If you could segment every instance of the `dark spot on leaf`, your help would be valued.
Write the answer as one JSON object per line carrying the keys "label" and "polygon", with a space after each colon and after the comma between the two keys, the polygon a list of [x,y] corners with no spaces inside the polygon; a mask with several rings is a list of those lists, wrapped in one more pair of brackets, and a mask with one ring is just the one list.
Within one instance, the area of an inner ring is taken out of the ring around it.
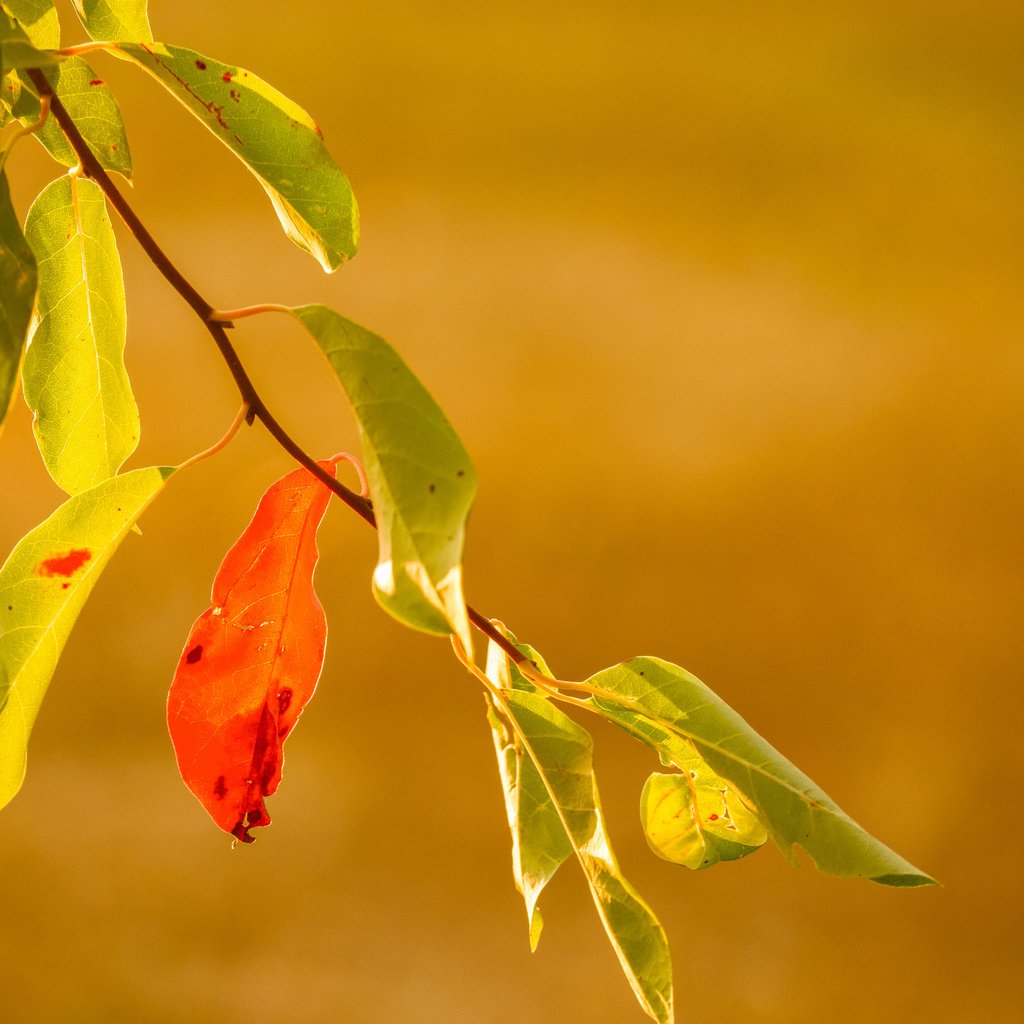
{"label": "dark spot on leaf", "polygon": [[289,707],[292,700],[293,693],[290,688],[283,688],[276,694],[279,714],[284,714]]}
{"label": "dark spot on leaf", "polygon": [[226,779],[224,775],[220,775],[217,779],[213,791],[215,797],[219,800],[223,800],[227,794],[228,790],[226,784]]}
{"label": "dark spot on leaf", "polygon": [[236,102],[240,102],[240,95],[237,90],[231,89],[230,94],[231,99]]}
{"label": "dark spot on leaf", "polygon": [[435,493],[436,489],[436,484],[432,483],[428,485],[428,489],[430,493]]}
{"label": "dark spot on leaf", "polygon": [[240,819],[231,831],[235,838],[244,843],[251,843],[255,841],[255,837],[249,834],[245,824],[244,819]]}
{"label": "dark spot on leaf", "polygon": [[64,554],[54,556],[39,563],[35,570],[37,575],[49,577],[59,576],[70,577],[92,557],[92,552],[88,549],[83,548],[70,550]]}
{"label": "dark spot on leaf", "polygon": [[207,64],[201,60],[195,60],[195,66],[200,70],[206,70]]}
{"label": "dark spot on leaf", "polygon": [[456,472],[457,477],[461,477],[465,475],[465,471],[460,469]]}
{"label": "dark spot on leaf", "polygon": [[99,86],[104,84],[104,80],[97,78],[89,81],[89,86]]}
{"label": "dark spot on leaf", "polygon": [[260,791],[265,794],[271,791],[270,788],[278,766],[278,758],[272,754],[265,757],[261,768],[260,777]]}
{"label": "dark spot on leaf", "polygon": [[186,654],[186,662],[189,664],[196,664],[201,658],[204,650],[203,645],[196,645]]}
{"label": "dark spot on leaf", "polygon": [[232,74],[229,72],[224,72],[221,77],[223,81],[228,83],[232,81]]}
{"label": "dark spot on leaf", "polygon": [[251,826],[259,823],[262,819],[262,811],[258,809],[255,809],[248,812],[247,817],[247,825]]}
{"label": "dark spot on leaf", "polygon": [[13,611],[13,605],[8,605],[7,610],[9,611]]}

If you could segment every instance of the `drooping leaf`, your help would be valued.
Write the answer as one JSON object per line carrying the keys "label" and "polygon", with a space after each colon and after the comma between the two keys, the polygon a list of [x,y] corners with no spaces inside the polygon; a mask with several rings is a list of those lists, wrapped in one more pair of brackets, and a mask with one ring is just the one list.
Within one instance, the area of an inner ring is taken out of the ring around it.
{"label": "drooping leaf", "polygon": [[11,201],[5,172],[0,171],[0,382],[0,428],[3,423],[11,403],[36,293],[36,264],[31,250],[23,234]]}
{"label": "drooping leaf", "polygon": [[[542,891],[563,862],[573,854],[573,847],[567,835],[557,808],[548,792],[533,760],[524,754],[522,743],[491,696],[487,693],[488,719],[492,732],[505,799],[506,811],[512,838],[513,876],[517,890],[523,895],[527,912],[531,950],[536,949],[544,925],[537,902]],[[535,688],[518,670],[497,645],[491,642],[488,649],[487,677],[502,690],[519,689],[534,692]],[[534,651],[527,655],[539,660]]]}
{"label": "drooping leaf", "polygon": [[666,935],[653,913],[621,873],[607,835],[593,770],[591,737],[542,695],[515,688],[503,692],[502,712],[507,728],[514,731],[521,745],[522,755],[532,762],[582,868],[603,925],[632,990],[646,1013],[660,1024],[669,1024],[673,1019],[672,970]]}
{"label": "drooping leaf", "polygon": [[23,387],[26,401],[35,414],[34,431],[45,465],[56,483],[70,493],[80,492],[113,475],[137,446],[139,434],[138,412],[123,363],[125,339],[125,301],[120,262],[102,191],[91,180],[64,177],[48,185],[33,203],[26,221],[26,236],[37,259],[39,280],[37,314],[24,362]]}
{"label": "drooping leaf", "polygon": [[703,869],[721,861],[737,860],[756,852],[767,840],[767,831],[730,784],[715,775],[699,757],[693,757],[683,762],[681,772],[671,774],[653,773],[646,782],[641,795],[641,816],[646,837],[653,851],[665,859],[695,869]]}
{"label": "drooping leaf", "polygon": [[[114,94],[89,63],[81,57],[74,56],[66,59],[59,67],[45,73],[57,96],[75,122],[81,134],[103,168],[131,180],[133,163],[120,109]],[[68,167],[74,166],[78,159],[54,117],[50,117],[34,136],[54,159]],[[33,84],[23,72],[20,78],[21,90],[15,112],[25,125],[39,118],[39,101]]]}
{"label": "drooping leaf", "polygon": [[[315,689],[323,662],[327,624],[312,582],[318,556],[316,532],[331,496],[327,487],[302,468],[276,481],[263,496],[252,521],[224,559],[213,583],[211,607],[198,618],[189,634],[168,695],[168,725],[182,778],[219,827],[246,843],[254,840],[248,829],[271,824],[263,799],[276,791],[281,778],[283,743]],[[337,459],[318,463],[334,476]]]}
{"label": "drooping leaf", "polygon": [[349,182],[329,154],[317,125],[303,109],[249,71],[223,63],[190,50],[160,43],[122,43],[112,52],[124,54],[145,68],[214,133],[254,174],[269,195],[288,238],[315,257],[327,272],[336,270],[343,260],[355,254],[358,240],[358,210]]}
{"label": "drooping leaf", "polygon": [[52,0],[2,0],[1,6],[6,13],[18,23],[34,47],[43,50],[60,48],[60,31],[58,15]]}
{"label": "drooping leaf", "polygon": [[762,738],[738,714],[697,678],[677,666],[656,658],[636,658],[593,675],[584,685],[595,695],[589,698],[596,710],[639,733],[659,728],[691,742],[698,755],[716,775],[734,785],[745,797],[775,842],[792,859],[794,846],[803,847],[821,871],[843,877],[859,877],[894,886],[933,885],[933,880],[865,831],[805,775]]}
{"label": "drooping leaf", "polygon": [[[53,66],[63,60],[62,56],[41,45],[37,45],[21,23],[11,16],[5,5],[0,7],[0,71],[5,73],[12,69]],[[39,26],[35,33],[37,38],[49,38],[44,35],[44,29],[48,34],[50,30],[47,26]]]}
{"label": "drooping leaf", "polygon": [[29,735],[60,655],[80,610],[116,549],[173,472],[169,467],[139,469],[110,479],[71,498],[20,541],[0,571],[0,807],[17,793],[25,774],[26,752]]}
{"label": "drooping leaf", "polygon": [[399,620],[415,628],[438,634],[456,633],[468,652],[471,642],[462,584],[462,557],[466,521],[476,490],[475,472],[462,444],[438,406],[388,342],[323,306],[309,305],[291,310],[319,344],[338,377],[356,415],[363,444],[363,456],[378,527],[379,555],[373,578],[374,593],[381,605]]}
{"label": "drooping leaf", "polygon": [[125,41],[150,42],[153,38],[148,17],[148,0],[74,0],[74,5],[80,20],[92,39],[99,41]]}

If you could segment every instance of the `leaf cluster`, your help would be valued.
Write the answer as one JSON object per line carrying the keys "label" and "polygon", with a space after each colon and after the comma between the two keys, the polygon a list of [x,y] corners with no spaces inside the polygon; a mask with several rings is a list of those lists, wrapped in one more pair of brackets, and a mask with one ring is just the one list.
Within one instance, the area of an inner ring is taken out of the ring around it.
{"label": "leaf cluster", "polygon": [[[57,14],[50,0],[1,0],[0,5],[0,126],[8,127],[3,163],[17,140],[29,134],[65,169],[34,200],[22,224],[11,204],[5,170],[0,177],[0,412],[6,413],[21,381],[42,462],[68,499],[18,543],[0,571],[0,806],[15,796],[24,777],[28,736],[75,620],[110,558],[172,477],[224,447],[243,420],[261,422],[301,466],[270,488],[214,580],[211,605],[196,621],[184,645],[167,706],[169,727],[183,778],[220,828],[246,843],[271,820],[264,802],[280,784],[284,742],[318,684],[327,626],[313,588],[317,528],[333,494],[376,528],[379,550],[371,588],[382,609],[411,629],[449,638],[458,660],[483,688],[511,836],[514,882],[524,898],[532,949],[542,936],[541,894],[563,863],[575,858],[590,888],[598,916],[641,1007],[656,1022],[673,1020],[672,970],[667,938],[654,913],[624,876],[610,843],[594,770],[592,738],[577,719],[597,714],[640,742],[653,767],[640,798],[640,824],[655,855],[695,870],[748,857],[772,839],[790,859],[801,847],[824,873],[899,886],[929,885],[931,879],[865,831],[710,689],[682,668],[653,657],[635,658],[576,681],[560,680],[537,652],[465,603],[462,554],[477,483],[471,460],[447,418],[394,348],[383,339],[323,305],[265,305],[227,312],[213,308],[165,256],[110,177],[134,174],[128,141],[115,96],[83,55],[96,50],[132,63],[155,78],[246,166],[268,195],[285,234],[330,273],[357,252],[359,214],[349,181],[330,155],[318,126],[306,112],[247,69],[153,38],[145,0],[75,0],[75,10],[92,43],[62,49]],[[238,383],[243,408],[223,442],[180,465],[122,470],[138,445],[140,420],[123,356],[127,335],[125,296],[111,206],[209,331]],[[261,401],[224,331],[233,321],[262,313],[288,315],[325,355],[358,426],[363,450],[356,462],[365,486],[359,495],[336,481],[337,457],[318,461],[295,444]],[[485,657],[474,656],[473,627],[488,638]]]}

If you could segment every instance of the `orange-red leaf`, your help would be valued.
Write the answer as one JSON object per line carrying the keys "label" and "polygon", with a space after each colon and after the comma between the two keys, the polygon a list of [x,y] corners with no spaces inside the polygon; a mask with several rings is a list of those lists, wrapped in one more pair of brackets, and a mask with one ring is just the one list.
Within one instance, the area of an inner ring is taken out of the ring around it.
{"label": "orange-red leaf", "polygon": [[[276,481],[263,496],[251,523],[223,560],[212,587],[212,605],[193,625],[168,694],[168,724],[182,778],[219,826],[243,842],[252,842],[250,828],[271,823],[263,799],[274,793],[281,779],[282,745],[314,691],[322,667],[327,623],[311,581],[318,557],[316,534],[331,495],[329,489],[303,468]],[[338,459],[318,463],[334,476]]]}

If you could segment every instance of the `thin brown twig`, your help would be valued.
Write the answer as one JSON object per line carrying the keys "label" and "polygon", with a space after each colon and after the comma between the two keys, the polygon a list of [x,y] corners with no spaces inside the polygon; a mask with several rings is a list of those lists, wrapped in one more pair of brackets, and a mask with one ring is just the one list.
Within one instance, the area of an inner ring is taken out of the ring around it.
{"label": "thin brown twig", "polygon": [[[83,175],[94,180],[156,268],[203,322],[218,348],[248,409],[247,421],[260,420],[278,444],[372,527],[377,525],[371,502],[331,477],[285,430],[269,410],[257,392],[227,334],[233,323],[217,318],[223,316],[184,276],[155,240],[93,153],[42,71],[35,68],[26,71],[42,99],[49,98],[49,108],[79,160]],[[473,624],[517,663],[526,662],[525,656],[481,613],[467,605],[467,614]]]}

